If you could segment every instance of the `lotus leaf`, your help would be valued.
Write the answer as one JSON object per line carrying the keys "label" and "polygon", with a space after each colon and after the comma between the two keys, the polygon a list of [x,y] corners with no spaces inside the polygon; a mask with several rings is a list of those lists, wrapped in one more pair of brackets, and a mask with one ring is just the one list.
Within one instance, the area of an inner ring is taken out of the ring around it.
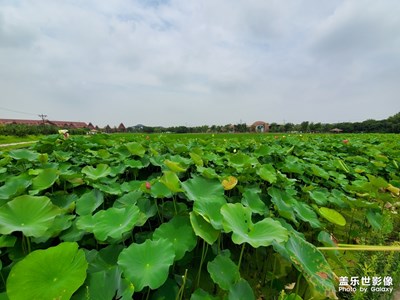
{"label": "lotus leaf", "polygon": [[10,157],[11,157],[17,160],[26,160],[32,162],[38,159],[39,155],[38,153],[28,149],[15,149],[17,150],[12,150],[8,153]]}
{"label": "lotus leaf", "polygon": [[178,261],[184,256],[187,251],[192,251],[197,244],[197,240],[190,223],[189,217],[177,216],[168,222],[162,224],[154,231],[153,236],[153,240],[161,239],[165,239],[169,240],[172,244],[175,252],[175,260]]}
{"label": "lotus leaf", "polygon": [[383,217],[379,212],[375,212],[372,210],[368,210],[367,214],[366,215],[368,221],[372,227],[372,228],[376,230],[380,230],[382,229]]}
{"label": "lotus leaf", "polygon": [[143,157],[146,151],[146,150],[140,143],[136,142],[130,142],[125,145],[128,150],[131,154],[136,155],[140,157]]}
{"label": "lotus leaf", "polygon": [[212,279],[221,289],[228,290],[236,283],[239,281],[240,277],[239,268],[228,256],[220,254],[216,256],[214,260],[209,262],[207,265],[207,269]]}
{"label": "lotus leaf", "polygon": [[77,223],[77,228],[82,230],[86,230],[94,233],[95,237],[100,241],[105,241],[109,237],[116,239],[122,239],[122,234],[131,230],[139,220],[140,211],[137,206],[131,206],[124,208],[116,208],[112,207],[106,210],[102,210],[97,213],[93,216],[85,216],[79,219]]}
{"label": "lotus leaf", "polygon": [[346,219],[338,212],[336,210],[324,207],[320,207],[322,208],[319,208],[319,213],[326,219],[332,223],[341,226],[345,226],[346,224]]}
{"label": "lotus leaf", "polygon": [[172,196],[172,194],[170,190],[169,190],[167,186],[158,181],[151,186],[150,193],[153,197],[158,198],[167,198]]}
{"label": "lotus leaf", "polygon": [[203,167],[204,164],[202,159],[201,156],[193,152],[189,153],[189,154],[191,158],[197,167],[198,166]]}
{"label": "lotus leaf", "polygon": [[163,171],[164,175],[160,178],[160,182],[164,184],[170,191],[176,193],[182,191],[182,190],[180,187],[181,183],[178,177],[175,172],[169,171]]}
{"label": "lotus leaf", "polygon": [[17,239],[15,236],[9,235],[3,235],[1,236],[0,237],[0,248],[7,247],[12,247],[14,246]]}
{"label": "lotus leaf", "polygon": [[39,174],[39,175],[32,180],[32,191],[30,191],[30,194],[36,194],[40,191],[44,190],[50,187],[55,183],[59,176],[58,173],[59,172],[55,169],[43,169]]}
{"label": "lotus leaf", "polygon": [[127,278],[133,283],[136,291],[141,291],[144,287],[148,286],[152,289],[155,289],[161,286],[167,279],[169,271],[169,267],[173,264],[175,253],[172,243],[165,239],[160,239],[155,241],[147,240],[141,244],[132,244],[121,252],[118,259],[118,264],[121,268],[126,278]]}
{"label": "lotus leaf", "polygon": [[220,232],[218,230],[214,229],[210,223],[206,222],[202,216],[194,212],[190,212],[190,219],[192,227],[196,235],[200,237],[209,244],[212,245],[218,238]]}
{"label": "lotus leaf", "polygon": [[78,243],[65,242],[45,250],[36,250],[29,254],[23,259],[14,265],[7,280],[7,294],[10,300],[26,300],[29,294],[29,299],[56,299],[65,300],[70,299],[72,295],[83,283],[86,277],[87,264],[83,250],[78,250]]}
{"label": "lotus leaf", "polygon": [[186,170],[186,168],[182,167],[180,163],[172,161],[171,161],[167,159],[167,160],[164,161],[164,163],[171,171],[176,172],[185,172]]}
{"label": "lotus leaf", "polygon": [[291,235],[285,246],[290,258],[294,265],[303,275],[311,286],[319,293],[321,297],[332,298],[336,299],[336,294],[335,287],[333,283],[334,277],[333,273],[328,263],[322,253],[314,246],[296,235]]}
{"label": "lotus leaf", "polygon": [[233,176],[229,176],[228,178],[223,180],[222,183],[223,188],[224,186],[224,190],[230,190],[234,188],[237,184],[238,183],[238,179],[237,178]]}
{"label": "lotus leaf", "polygon": [[125,164],[125,166],[135,169],[140,169],[144,167],[141,161],[139,160],[135,160],[129,159],[124,162]]}
{"label": "lotus leaf", "polygon": [[270,164],[266,164],[257,169],[257,173],[262,179],[272,184],[276,182],[277,181],[277,177],[275,168]]}
{"label": "lotus leaf", "polygon": [[198,198],[195,202],[192,210],[200,215],[216,229],[218,230],[222,229],[222,216],[220,210],[223,205],[227,203],[224,197],[215,196],[211,196],[206,198]]}
{"label": "lotus leaf", "polygon": [[209,294],[205,291],[201,289],[197,289],[191,296],[190,300],[217,300],[221,299],[217,297],[214,297]]}
{"label": "lotus leaf", "polygon": [[321,224],[316,213],[315,212],[309,205],[303,202],[295,201],[293,205],[294,210],[299,218],[304,221],[310,223],[311,227],[314,228],[320,228]]}
{"label": "lotus leaf", "polygon": [[268,190],[268,193],[271,197],[271,201],[275,204],[278,211],[281,216],[287,219],[292,221],[296,224],[298,224],[298,221],[296,219],[294,212],[293,203],[293,199],[291,199],[290,195],[285,191],[280,190],[274,187],[270,187]]}
{"label": "lotus leaf", "polygon": [[241,203],[231,204],[225,204],[221,209],[223,217],[223,227],[226,232],[232,232],[232,241],[237,244],[241,244],[245,242],[250,244],[252,247],[257,248],[261,246],[270,246],[274,241],[281,242],[288,240],[288,232],[279,222],[270,218],[266,218],[254,224],[251,219],[251,209],[248,207],[244,207]]}
{"label": "lotus leaf", "polygon": [[90,214],[94,211],[103,203],[104,199],[103,194],[98,190],[94,189],[91,191],[87,192],[80,197],[80,198],[76,200],[76,213],[80,215],[85,215]]}
{"label": "lotus leaf", "polygon": [[258,188],[246,188],[242,194],[243,196],[241,203],[245,206],[247,206],[251,208],[252,212],[257,213],[261,215],[265,214],[267,210],[265,203],[261,200],[260,196],[261,190]]}
{"label": "lotus leaf", "polygon": [[108,176],[111,172],[111,171],[110,167],[106,164],[100,164],[95,168],[91,166],[86,166],[83,168],[82,169],[82,173],[86,175],[89,178],[93,180],[97,180],[104,177]]}
{"label": "lotus leaf", "polygon": [[15,231],[21,231],[26,236],[41,237],[52,225],[56,216],[61,214],[61,209],[55,206],[51,203],[50,199],[44,196],[40,197],[27,195],[23,195],[15,198],[4,205],[0,209],[0,234],[8,234]]}
{"label": "lotus leaf", "polygon": [[194,176],[193,178],[186,181],[182,183],[182,187],[186,194],[188,198],[193,201],[204,198],[220,196],[223,197],[224,193],[224,190],[219,181],[215,179],[209,179],[198,176]]}
{"label": "lotus leaf", "polygon": [[231,300],[240,300],[244,299],[249,300],[255,300],[254,292],[253,291],[251,287],[247,281],[243,279],[241,279],[229,289],[228,299]]}
{"label": "lotus leaf", "polygon": [[21,174],[23,175],[12,177],[6,181],[4,185],[0,187],[0,199],[2,199],[6,200],[16,196],[24,192],[29,185],[31,184],[31,180],[30,177],[25,174]]}

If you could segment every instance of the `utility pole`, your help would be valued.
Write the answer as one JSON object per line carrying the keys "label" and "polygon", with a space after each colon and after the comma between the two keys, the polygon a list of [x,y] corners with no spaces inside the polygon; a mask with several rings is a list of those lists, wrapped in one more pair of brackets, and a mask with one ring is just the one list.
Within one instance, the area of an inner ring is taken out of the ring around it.
{"label": "utility pole", "polygon": [[47,116],[48,115],[41,114],[37,115],[42,119],[43,125],[45,123],[45,119]]}

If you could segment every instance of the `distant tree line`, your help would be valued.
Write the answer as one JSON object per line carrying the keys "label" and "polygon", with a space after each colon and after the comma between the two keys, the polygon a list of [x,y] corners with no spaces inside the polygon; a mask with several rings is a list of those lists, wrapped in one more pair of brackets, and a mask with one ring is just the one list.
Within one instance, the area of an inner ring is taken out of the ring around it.
{"label": "distant tree line", "polygon": [[[287,133],[291,132],[312,133],[326,133],[330,132],[334,129],[338,129],[345,133],[400,133],[400,112],[384,120],[377,120],[369,119],[362,122],[346,122],[330,124],[326,123],[316,123],[305,121],[299,124],[290,123],[281,124],[273,123],[269,124],[269,131],[273,133]],[[245,123],[238,123],[240,124],[214,125],[210,126],[206,125],[193,127],[185,126],[164,127],[158,126],[134,126],[126,128],[125,132],[140,133],[236,133],[250,132],[250,127]],[[58,127],[49,125],[34,125],[14,124],[0,125],[0,135],[26,136],[27,135],[45,135],[58,133]],[[88,132],[88,129],[68,129],[70,134],[84,134]]]}
{"label": "distant tree line", "polygon": [[[282,124],[272,123],[270,124],[269,131],[273,133],[286,133],[290,132],[313,133],[328,133],[335,129],[338,129],[345,133],[400,133],[400,113],[395,114],[395,115],[383,120],[375,120],[369,119],[362,122],[344,122],[331,124],[318,122],[316,123],[305,121],[299,124],[289,123]],[[194,127],[181,126],[169,127],[163,127],[137,126],[127,128],[127,132],[160,133],[207,133],[250,132],[250,127],[245,123],[239,123],[241,124],[215,125],[210,126],[206,125]]]}

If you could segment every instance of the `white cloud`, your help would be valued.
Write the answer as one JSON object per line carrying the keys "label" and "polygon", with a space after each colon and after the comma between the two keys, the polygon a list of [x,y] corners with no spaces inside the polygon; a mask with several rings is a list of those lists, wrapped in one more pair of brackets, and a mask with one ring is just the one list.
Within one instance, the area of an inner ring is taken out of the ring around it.
{"label": "white cloud", "polygon": [[399,70],[400,42],[397,31],[400,26],[398,19],[400,5],[394,0],[370,1],[277,1],[192,1],[182,0],[160,1],[118,1],[20,1],[15,4],[0,4],[0,88],[4,97],[1,105],[13,109],[24,107],[25,111],[48,114],[50,118],[90,121],[100,125],[118,125],[121,121],[130,126],[139,123],[155,125],[204,124],[222,124],[244,120],[250,124],[257,119],[281,122],[362,120],[369,118],[384,118],[400,109],[397,99]]}

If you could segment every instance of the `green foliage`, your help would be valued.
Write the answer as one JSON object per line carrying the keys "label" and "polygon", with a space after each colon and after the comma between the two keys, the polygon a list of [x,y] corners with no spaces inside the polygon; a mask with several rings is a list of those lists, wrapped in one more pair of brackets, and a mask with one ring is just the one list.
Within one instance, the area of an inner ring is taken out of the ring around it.
{"label": "green foliage", "polygon": [[37,250],[31,253],[13,266],[7,280],[7,295],[10,300],[24,300],[28,297],[31,299],[70,299],[72,295],[83,283],[86,277],[87,264],[83,250],[78,250],[78,243],[62,243],[57,246],[49,248],[45,250]]}
{"label": "green foliage", "polygon": [[[0,230],[1,270],[0,293],[7,293],[10,299],[20,299],[25,284],[36,283],[38,299],[62,297],[76,299],[164,299],[311,299],[334,299],[339,296],[337,276],[371,276],[377,274],[392,276],[396,285],[400,277],[398,253],[364,252],[323,251],[318,247],[335,247],[337,243],[355,245],[391,245],[399,238],[400,164],[399,137],[395,135],[264,135],[247,133],[218,135],[153,135],[139,134],[76,136],[65,139],[57,135],[48,135],[29,148],[0,152]],[[65,271],[61,287],[48,282],[46,278],[61,282],[57,274]],[[303,123],[303,128],[313,131],[313,123]],[[38,268],[38,262],[47,268]]]}

